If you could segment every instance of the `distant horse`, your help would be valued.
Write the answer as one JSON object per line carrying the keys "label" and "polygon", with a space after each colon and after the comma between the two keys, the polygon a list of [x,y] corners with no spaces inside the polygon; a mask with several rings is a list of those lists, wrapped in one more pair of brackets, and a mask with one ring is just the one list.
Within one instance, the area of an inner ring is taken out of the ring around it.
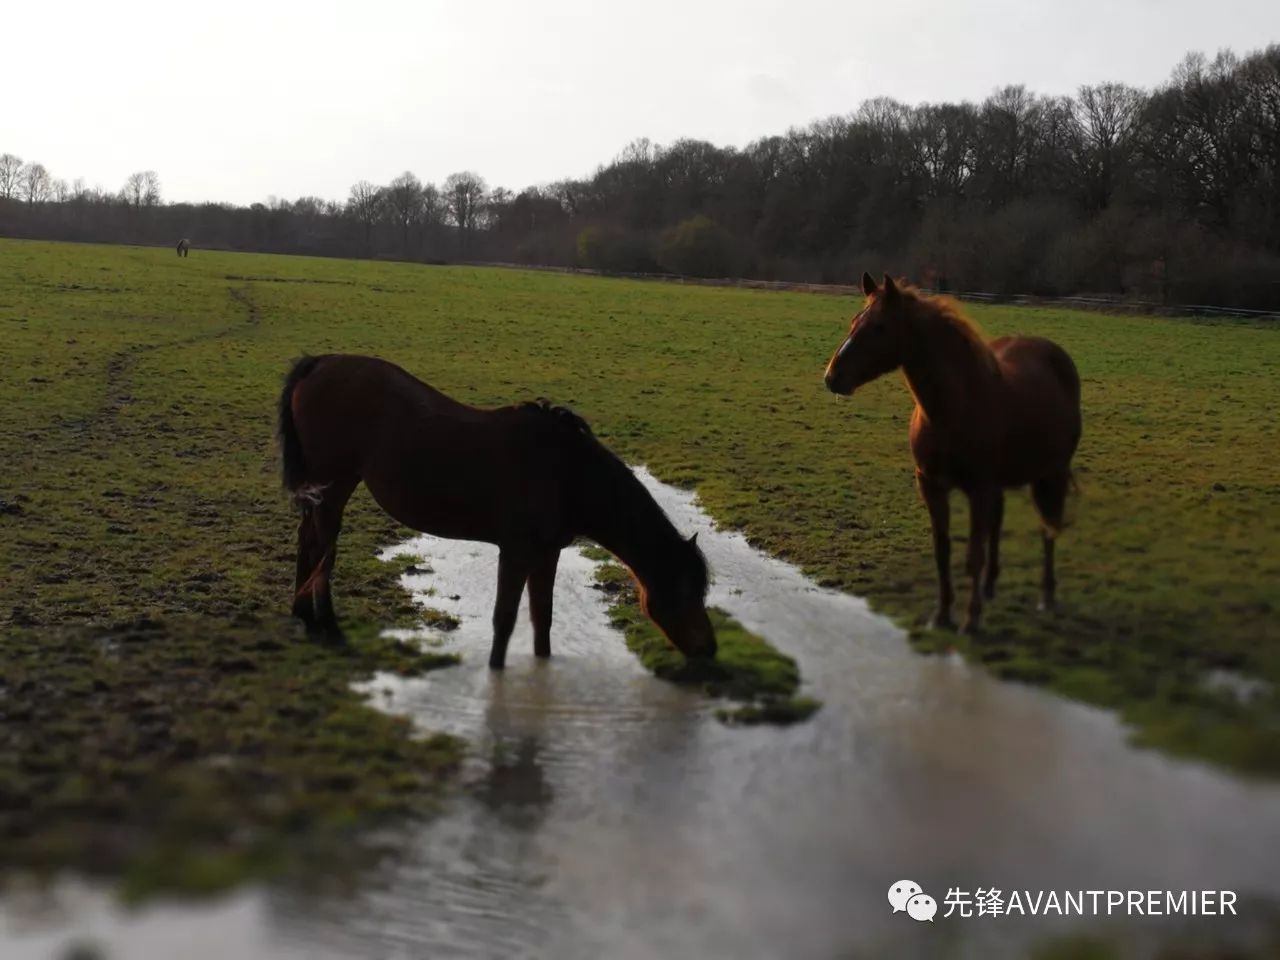
{"label": "distant horse", "polygon": [[389,362],[365,356],[329,355],[299,359],[287,376],[278,406],[284,484],[301,511],[293,614],[321,633],[338,632],[329,585],[343,509],[361,480],[379,505],[401,524],[436,536],[494,543],[500,548],[490,667],[501,669],[523,591],[527,583],[536,656],[549,657],[553,587],[560,550],[583,535],[619,556],[639,582],[642,607],[678,649],[691,657],[714,657],[717,642],[704,605],[709,575],[695,536],[685,540],[630,469],[594,437],[586,422],[569,410],[539,402],[491,409],[474,408],[452,399]]}
{"label": "distant horse", "polygon": [[185,257],[189,256],[190,243],[189,239],[183,238],[178,241],[177,246],[177,255],[180,257]]}
{"label": "distant horse", "polygon": [[899,367],[916,402],[909,433],[918,487],[930,514],[940,597],[933,625],[951,629],[952,584],[950,570],[949,493],[953,487],[964,491],[971,505],[966,570],[973,583],[965,631],[978,630],[984,594],[992,599],[999,570],[999,547],[1004,505],[1003,489],[1030,484],[1032,499],[1042,522],[1043,558],[1041,609],[1052,609],[1055,599],[1054,538],[1062,530],[1065,500],[1071,480],[1070,462],[1081,435],[1080,380],[1073,361],[1059,345],[1039,337],[1000,337],[987,344],[951,299],[926,296],[885,276],[882,288],[866,273],[861,283],[868,302],[852,321],[848,335],[828,363],[824,379],[829,390],[842,395]]}

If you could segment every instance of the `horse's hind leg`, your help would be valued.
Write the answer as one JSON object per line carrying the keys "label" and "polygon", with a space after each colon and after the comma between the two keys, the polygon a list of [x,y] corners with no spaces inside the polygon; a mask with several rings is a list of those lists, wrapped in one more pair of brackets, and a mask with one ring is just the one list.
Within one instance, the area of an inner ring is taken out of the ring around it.
{"label": "horse's hind leg", "polygon": [[999,573],[999,553],[1005,502],[1003,490],[997,489],[991,503],[989,542],[983,588],[984,596],[989,600],[994,599],[996,583]]}
{"label": "horse's hind leg", "polygon": [[336,559],[337,538],[339,529],[336,525],[329,537],[320,562],[321,576],[312,595],[315,613],[315,622],[324,633],[334,635],[340,634],[332,597],[332,573]]}
{"label": "horse's hind leg", "polygon": [[1039,609],[1048,611],[1055,607],[1056,579],[1054,565],[1054,553],[1055,539],[1063,525],[1066,498],[1070,480],[1070,474],[1065,472],[1035,481],[1032,485],[1032,498],[1042,522],[1043,564]]}
{"label": "horse's hind leg", "polygon": [[313,617],[310,622],[317,631],[333,635],[340,634],[332,600],[331,576],[336,558],[337,541],[341,528],[343,511],[358,481],[347,481],[328,485],[319,492],[319,501],[311,506],[313,568],[306,582],[299,591],[299,599],[310,601]]}
{"label": "horse's hind leg", "polygon": [[531,618],[534,632],[534,656],[546,658],[551,655],[550,635],[552,622],[553,604],[553,593],[560,550],[556,550],[540,560],[531,568],[528,579],[528,592]]}
{"label": "horse's hind leg", "polygon": [[302,620],[310,627],[314,624],[314,606],[308,591],[304,592],[319,560],[314,548],[314,523],[310,506],[303,509],[298,527],[295,587],[292,615]]}
{"label": "horse's hind leg", "polygon": [[491,669],[504,668],[507,647],[516,621],[519,605],[529,574],[530,567],[523,555],[503,547],[500,553],[498,568],[498,587],[493,616],[493,629],[494,633],[489,662]]}

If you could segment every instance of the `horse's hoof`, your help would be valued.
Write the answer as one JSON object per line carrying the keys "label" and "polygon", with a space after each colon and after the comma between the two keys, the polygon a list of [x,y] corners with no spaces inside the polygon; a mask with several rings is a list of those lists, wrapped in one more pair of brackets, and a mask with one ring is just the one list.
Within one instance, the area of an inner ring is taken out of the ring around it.
{"label": "horse's hoof", "polygon": [[489,666],[491,670],[500,671],[504,669],[505,665],[504,658],[495,658],[491,657],[489,661]]}
{"label": "horse's hoof", "polygon": [[981,630],[979,622],[971,618],[964,622],[960,629],[961,634],[972,637],[980,634]]}
{"label": "horse's hoof", "polygon": [[328,644],[341,645],[346,644],[346,637],[341,627],[334,623],[326,623],[317,625],[309,631],[320,641]]}
{"label": "horse's hoof", "polygon": [[951,631],[955,631],[955,624],[949,614],[935,614],[929,621],[929,628],[934,630]]}

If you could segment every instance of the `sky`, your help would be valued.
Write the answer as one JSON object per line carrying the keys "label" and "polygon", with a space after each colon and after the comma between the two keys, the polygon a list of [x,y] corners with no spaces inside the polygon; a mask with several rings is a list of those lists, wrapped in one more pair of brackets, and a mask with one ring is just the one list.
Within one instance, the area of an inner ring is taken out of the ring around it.
{"label": "sky", "polygon": [[0,151],[43,163],[53,176],[117,190],[133,170],[156,169],[166,200],[246,203],[307,195],[343,200],[357,180],[385,183],[406,169],[437,184],[455,170],[475,170],[491,185],[514,189],[590,173],[640,136],[662,145],[687,136],[735,146],[828,116],[851,113],[865,99],[886,95],[909,103],[982,99],[998,86],[1018,82],[1041,94],[1070,94],[1081,85],[1113,80],[1149,88],[1163,83],[1187,51],[1244,53],[1280,41],[1280,2],[1269,0],[933,0],[739,0],[735,2],[578,0],[454,0],[346,0],[201,0],[86,2],[3,3],[0,15]]}

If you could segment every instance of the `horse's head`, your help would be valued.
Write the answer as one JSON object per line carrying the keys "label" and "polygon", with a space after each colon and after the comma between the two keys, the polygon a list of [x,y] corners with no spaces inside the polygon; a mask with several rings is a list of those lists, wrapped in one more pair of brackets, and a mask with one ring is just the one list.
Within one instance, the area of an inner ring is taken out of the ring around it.
{"label": "horse's head", "polygon": [[868,273],[863,273],[862,284],[867,300],[862,310],[853,317],[849,332],[828,363],[825,374],[826,387],[833,393],[850,396],[856,388],[901,366],[906,345],[906,327],[900,315],[904,299],[893,280],[886,273],[882,286],[878,286]]}
{"label": "horse's head", "polygon": [[715,634],[706,611],[705,602],[709,582],[706,561],[696,542],[696,533],[687,540],[677,537],[679,548],[663,567],[660,575],[651,578],[649,583],[640,585],[640,600],[642,609],[685,656],[691,658],[710,658],[715,656],[717,649]]}

